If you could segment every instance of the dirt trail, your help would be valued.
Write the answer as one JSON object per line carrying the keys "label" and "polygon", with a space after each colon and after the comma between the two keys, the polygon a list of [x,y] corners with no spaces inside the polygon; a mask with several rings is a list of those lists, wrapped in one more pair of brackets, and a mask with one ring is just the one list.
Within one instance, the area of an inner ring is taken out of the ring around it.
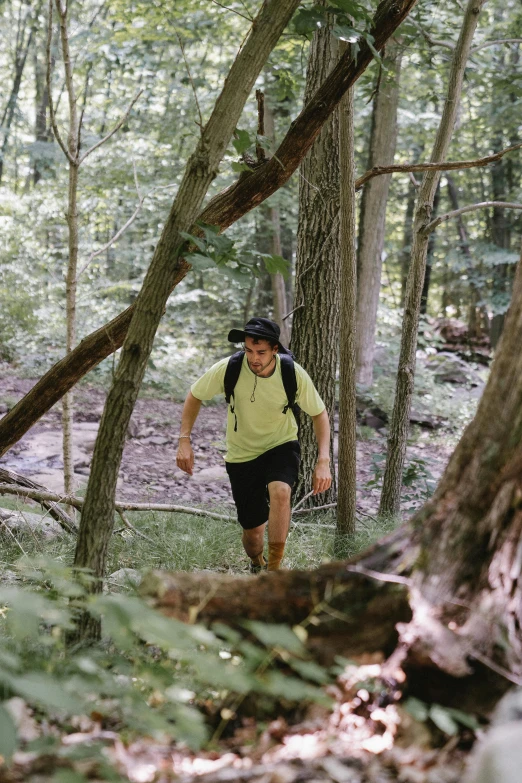
{"label": "dirt trail", "polygon": [[[148,398],[138,400],[130,425],[118,482],[118,498],[144,502],[216,505],[230,504],[232,500],[223,460],[226,412],[224,403],[202,408],[193,432],[195,459],[195,473],[191,478],[177,468],[175,461],[182,405],[171,401]],[[52,491],[63,492],[63,465],[61,451],[61,410],[57,406],[47,414],[0,460],[0,464],[38,481]],[[83,386],[76,390],[75,399],[76,411],[74,431],[75,449],[74,463],[78,488],[86,487],[93,450],[106,392],[96,388]],[[357,447],[359,488],[358,501],[360,507],[370,513],[375,512],[378,502],[378,489],[365,486],[375,475],[374,455],[384,454],[386,437],[378,432],[373,438],[359,442]],[[438,444],[434,449],[428,431],[424,431],[416,446],[410,449],[410,457],[421,458],[429,450],[429,469],[435,478],[439,478],[451,450]],[[0,379],[0,416],[31,388],[34,381],[8,376]],[[422,481],[418,481],[417,494],[422,493]]]}

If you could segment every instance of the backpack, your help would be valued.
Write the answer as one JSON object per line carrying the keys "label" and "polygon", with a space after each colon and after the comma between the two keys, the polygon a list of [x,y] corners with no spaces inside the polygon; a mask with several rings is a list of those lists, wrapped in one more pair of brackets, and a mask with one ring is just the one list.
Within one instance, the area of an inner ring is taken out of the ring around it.
{"label": "backpack", "polygon": [[[281,412],[285,414],[291,409],[299,427],[299,417],[300,407],[295,401],[297,390],[297,380],[294,363],[293,355],[289,353],[279,353],[282,378],[284,388],[287,398],[287,403]],[[224,381],[225,399],[235,417],[235,422],[234,431],[237,431],[237,417],[235,413],[235,408],[232,399],[234,395],[234,390],[239,377],[245,353],[244,351],[239,351],[230,357],[225,372]]]}

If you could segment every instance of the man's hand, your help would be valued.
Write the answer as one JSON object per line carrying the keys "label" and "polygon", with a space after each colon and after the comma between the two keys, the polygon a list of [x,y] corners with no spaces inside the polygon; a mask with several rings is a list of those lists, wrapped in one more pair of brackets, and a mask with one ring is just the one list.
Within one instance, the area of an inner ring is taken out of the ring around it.
{"label": "man's hand", "polygon": [[330,461],[328,457],[318,459],[313,475],[313,494],[316,495],[324,492],[330,488],[332,481],[330,469]]}
{"label": "man's hand", "polygon": [[179,441],[178,451],[176,461],[178,467],[183,471],[190,475],[193,475],[194,459],[194,453],[189,439],[184,438]]}

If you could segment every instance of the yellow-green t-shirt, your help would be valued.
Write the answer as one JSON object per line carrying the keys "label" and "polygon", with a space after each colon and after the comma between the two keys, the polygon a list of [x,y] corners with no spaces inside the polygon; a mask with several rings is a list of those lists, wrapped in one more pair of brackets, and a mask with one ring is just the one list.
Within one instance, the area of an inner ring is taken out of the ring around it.
{"label": "yellow-green t-shirt", "polygon": [[[228,405],[226,438],[227,450],[225,461],[234,463],[252,460],[268,450],[289,441],[296,440],[298,435],[298,428],[292,411],[282,412],[288,401],[283,384],[279,357],[276,355],[276,369],[270,377],[264,378],[255,375],[250,368],[245,354],[233,397],[235,416]],[[191,386],[192,395],[200,400],[208,400],[219,394],[224,393],[224,377],[229,358],[225,358],[216,363]],[[312,416],[319,414],[326,408],[306,371],[298,364],[294,362],[297,384],[296,402],[304,412]],[[237,431],[233,430],[237,416]]]}

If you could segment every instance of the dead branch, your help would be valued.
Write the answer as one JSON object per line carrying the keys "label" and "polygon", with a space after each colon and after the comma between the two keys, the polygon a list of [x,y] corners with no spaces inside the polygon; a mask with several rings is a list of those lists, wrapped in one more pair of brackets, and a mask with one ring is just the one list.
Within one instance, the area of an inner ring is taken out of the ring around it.
{"label": "dead branch", "polygon": [[125,113],[111,131],[104,137],[88,149],[83,155],[79,157],[78,165],[82,164],[88,156],[98,148],[107,142],[122,126],[126,122],[133,107],[143,92],[143,90],[139,90],[129,105]]}
{"label": "dead branch", "polygon": [[522,141],[496,153],[485,157],[473,160],[453,161],[430,163],[408,164],[384,166],[376,166],[369,170],[356,180],[356,190],[360,190],[366,183],[374,177],[386,174],[431,171],[445,171],[471,168],[482,167],[499,160],[505,155],[522,147]]}
{"label": "dead branch", "polygon": [[458,216],[477,209],[494,207],[499,208],[505,208],[509,209],[522,210],[522,204],[497,201],[487,201],[465,206],[439,216],[425,226],[422,233],[427,234],[432,233],[440,224]]}
{"label": "dead branch", "polygon": [[49,0],[49,16],[48,31],[46,49],[46,80],[48,95],[50,119],[54,135],[64,154],[71,164],[76,165],[77,162],[70,153],[62,138],[58,128],[52,97],[51,84],[51,55],[52,33],[53,11],[53,0]]}
{"label": "dead branch", "polygon": [[68,514],[55,504],[61,501],[61,497],[50,492],[43,486],[32,480],[6,468],[0,468],[0,481],[3,482],[0,486],[12,487],[13,492],[0,493],[1,494],[12,494],[24,497],[32,497],[29,493],[33,493],[37,496],[33,498],[39,502],[67,533],[77,533],[76,526]]}

